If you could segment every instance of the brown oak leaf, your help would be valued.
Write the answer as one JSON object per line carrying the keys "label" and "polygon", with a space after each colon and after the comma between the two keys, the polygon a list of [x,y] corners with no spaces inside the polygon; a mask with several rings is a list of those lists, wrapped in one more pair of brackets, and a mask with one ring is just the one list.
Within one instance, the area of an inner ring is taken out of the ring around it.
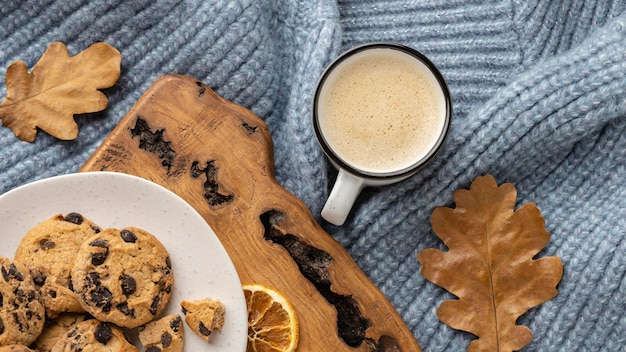
{"label": "brown oak leaf", "polygon": [[37,127],[58,139],[67,140],[75,139],[78,134],[78,127],[72,115],[100,111],[106,108],[108,101],[106,95],[97,89],[110,88],[116,83],[120,75],[121,56],[118,50],[103,42],[96,43],[74,56],[70,57],[66,45],[56,41],[49,46],[29,73],[26,64],[22,61],[15,61],[8,67],[5,78],[7,95],[0,105],[0,118],[3,126],[10,128],[19,139],[32,143],[36,137]]}
{"label": "brown oak leaf", "polygon": [[516,190],[512,184],[505,183],[498,187],[495,180],[491,175],[479,177],[472,183],[469,190],[457,190],[454,194],[456,208],[439,207],[434,210],[431,219],[433,230],[449,250],[425,249],[418,254],[418,260],[422,266],[421,273],[424,278],[444,288],[459,299],[443,301],[437,310],[438,319],[453,328],[469,332],[479,337],[470,343],[467,351],[517,351],[532,341],[532,333],[526,326],[516,325],[516,320],[531,308],[555,297],[558,293],[556,287],[561,279],[563,270],[561,260],[557,257],[534,258],[549,240],[550,235],[545,228],[545,222],[535,204],[529,202],[515,210]]}

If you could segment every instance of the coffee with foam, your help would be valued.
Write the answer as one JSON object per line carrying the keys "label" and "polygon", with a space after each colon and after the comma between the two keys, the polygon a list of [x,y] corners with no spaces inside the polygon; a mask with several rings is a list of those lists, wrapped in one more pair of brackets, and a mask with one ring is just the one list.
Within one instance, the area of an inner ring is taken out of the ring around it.
{"label": "coffee with foam", "polygon": [[345,163],[362,172],[378,174],[392,173],[414,167],[430,155],[440,142],[446,126],[447,102],[439,82],[428,66],[414,56],[399,50],[384,48],[375,48],[356,53],[346,58],[329,72],[319,92],[316,103],[319,128],[328,147]]}

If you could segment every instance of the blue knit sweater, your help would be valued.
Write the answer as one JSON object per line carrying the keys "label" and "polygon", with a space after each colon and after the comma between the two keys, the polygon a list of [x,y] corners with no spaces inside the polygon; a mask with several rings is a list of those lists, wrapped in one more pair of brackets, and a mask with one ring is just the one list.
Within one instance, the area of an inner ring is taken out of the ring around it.
{"label": "blue knit sweater", "polygon": [[[101,1],[75,0],[4,1],[0,6],[0,82],[4,82],[6,66],[21,59],[31,68],[52,41],[65,41],[72,55],[101,40],[119,49],[123,57],[121,78],[114,88],[107,90],[109,105],[105,111],[77,118],[81,130],[76,141],[61,141],[40,132],[34,144],[19,141],[10,130],[0,127],[0,193],[44,177],[76,172],[146,89],[161,75],[172,73],[188,75],[204,81],[220,95],[252,110],[268,123],[275,146],[276,179],[304,202],[332,236],[342,243],[364,271],[391,301],[426,351],[464,351],[473,335],[451,329],[435,316],[437,305],[453,296],[420,276],[417,252],[430,247],[445,249],[430,227],[430,214],[435,207],[453,205],[452,193],[482,174],[492,174],[499,183],[512,182],[518,190],[518,204],[533,202],[539,206],[552,238],[541,254],[560,256],[565,270],[556,298],[531,310],[519,319],[532,330],[534,338],[527,351],[624,351],[626,341],[626,17],[624,1],[612,0],[574,0],[552,1],[526,0],[313,0]],[[442,70],[452,92],[454,115],[450,135],[440,155],[426,169],[402,183],[363,191],[344,226],[336,227],[318,217],[336,175],[316,143],[310,120],[311,97],[316,81],[326,65],[343,50],[370,41],[391,41],[406,44],[426,54]],[[5,84],[0,84],[0,100],[6,96]]]}

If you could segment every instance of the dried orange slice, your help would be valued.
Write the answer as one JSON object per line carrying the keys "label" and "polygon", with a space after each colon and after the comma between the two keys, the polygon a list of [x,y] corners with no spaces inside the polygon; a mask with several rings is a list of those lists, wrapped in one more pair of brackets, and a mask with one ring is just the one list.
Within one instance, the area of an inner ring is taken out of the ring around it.
{"label": "dried orange slice", "polygon": [[243,286],[248,312],[248,337],[247,352],[292,352],[296,350],[299,336],[297,315],[291,303],[279,292],[273,289],[260,284],[248,284]]}

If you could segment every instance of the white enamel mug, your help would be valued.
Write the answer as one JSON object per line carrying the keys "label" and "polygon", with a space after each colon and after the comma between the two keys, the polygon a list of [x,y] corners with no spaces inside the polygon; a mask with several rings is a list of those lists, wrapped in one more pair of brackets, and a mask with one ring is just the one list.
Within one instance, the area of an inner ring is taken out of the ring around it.
{"label": "white enamel mug", "polygon": [[323,151],[338,171],[337,179],[321,214],[326,221],[336,225],[343,225],[356,199],[364,187],[386,185],[401,181],[415,174],[436,156],[446,138],[451,124],[452,110],[451,98],[446,82],[434,64],[421,53],[409,47],[394,43],[370,43],[345,51],[327,67],[317,84],[313,101],[312,118],[316,137]]}

